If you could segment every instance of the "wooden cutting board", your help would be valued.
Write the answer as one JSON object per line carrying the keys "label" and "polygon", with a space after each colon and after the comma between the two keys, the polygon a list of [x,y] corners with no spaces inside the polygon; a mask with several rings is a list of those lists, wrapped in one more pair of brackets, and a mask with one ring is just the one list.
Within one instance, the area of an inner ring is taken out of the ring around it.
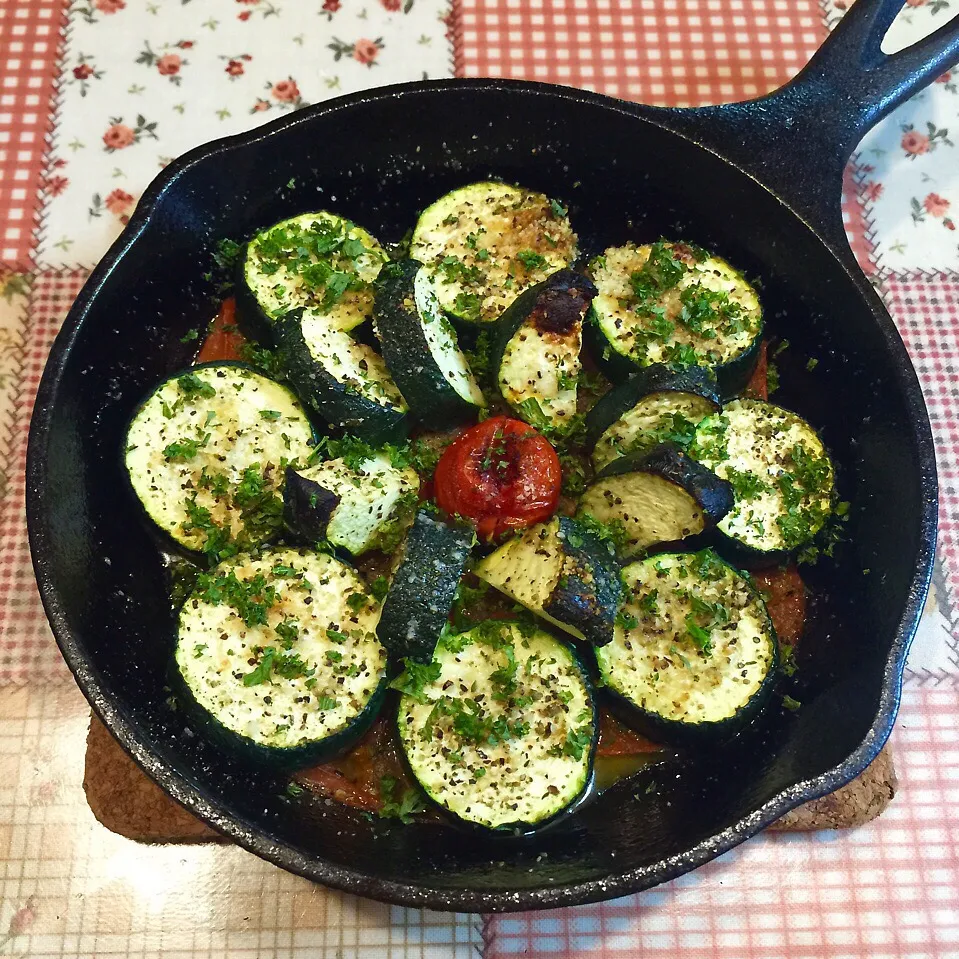
{"label": "wooden cutting board", "polygon": [[[96,717],[92,717],[88,734],[84,783],[87,800],[96,818],[109,830],[136,841],[158,843],[226,841],[222,836],[191,815],[187,810],[170,798],[135,765]],[[795,809],[771,826],[772,830],[793,831],[849,828],[861,825],[879,816],[895,796],[897,782],[890,752],[886,746],[872,764],[855,780],[836,792]]]}

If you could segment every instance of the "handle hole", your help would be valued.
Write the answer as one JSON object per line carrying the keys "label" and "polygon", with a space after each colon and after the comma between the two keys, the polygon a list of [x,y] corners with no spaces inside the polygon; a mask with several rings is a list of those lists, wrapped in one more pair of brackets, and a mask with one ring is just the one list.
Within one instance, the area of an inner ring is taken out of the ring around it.
{"label": "handle hole", "polygon": [[891,55],[907,49],[926,37],[945,24],[958,18],[950,15],[954,7],[948,0],[907,0],[885,34],[881,43],[881,49],[884,54]]}

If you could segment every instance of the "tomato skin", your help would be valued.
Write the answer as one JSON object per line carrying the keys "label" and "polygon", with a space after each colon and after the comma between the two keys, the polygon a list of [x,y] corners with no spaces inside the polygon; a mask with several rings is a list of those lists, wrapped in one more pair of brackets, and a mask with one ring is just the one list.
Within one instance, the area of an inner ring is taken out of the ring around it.
{"label": "tomato skin", "polygon": [[498,539],[512,530],[525,528],[547,519],[555,511],[559,498],[561,482],[561,468],[557,454],[549,442],[526,423],[498,415],[463,432],[444,452],[435,471],[436,502],[444,512],[469,518],[476,522],[478,537],[488,541]]}
{"label": "tomato skin", "polygon": [[248,340],[235,329],[235,300],[231,297],[223,302],[220,312],[214,320],[206,336],[196,359],[197,363],[216,361],[239,360],[243,358],[242,347]]}

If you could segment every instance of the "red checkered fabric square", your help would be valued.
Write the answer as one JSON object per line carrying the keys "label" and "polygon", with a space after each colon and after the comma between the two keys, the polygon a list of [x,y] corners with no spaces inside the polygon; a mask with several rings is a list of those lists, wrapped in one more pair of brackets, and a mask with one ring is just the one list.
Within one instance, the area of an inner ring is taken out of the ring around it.
{"label": "red checkered fabric square", "polygon": [[842,206],[843,224],[850,247],[863,271],[869,276],[876,270],[872,255],[874,250],[870,229],[865,216],[860,186],[862,177],[854,159],[846,169],[843,183]]}
{"label": "red checkered fabric square", "polygon": [[465,76],[503,76],[546,81],[586,88],[628,99],[673,106],[724,102],[761,95],[781,85],[799,70],[826,35],[816,0],[609,0],[586,3],[569,0],[459,0],[459,63]]}
{"label": "red checkered fabric square", "polygon": [[688,875],[650,891],[611,902],[550,912],[488,918],[485,924],[486,959],[546,955],[554,959],[632,959],[636,956],[693,959],[821,959],[825,957],[852,957],[955,956],[959,943],[959,697],[956,690],[913,689],[906,691],[893,741],[899,780],[897,797],[879,819],[857,830],[803,834],[763,834]]}
{"label": "red checkered fabric square", "polygon": [[[919,278],[909,279],[892,277],[883,281],[882,288],[887,306],[896,322],[921,381],[935,439],[940,488],[939,553],[944,562],[950,612],[954,615],[959,606],[959,397],[955,383],[959,375],[959,280],[943,278]],[[950,657],[959,669],[959,656],[953,648]]]}
{"label": "red checkered fabric square", "polygon": [[53,125],[52,105],[61,38],[61,28],[65,20],[67,3],[62,0],[34,0],[30,3],[0,2],[0,197],[0,265],[27,270],[33,263],[32,241],[42,182],[46,142]]}
{"label": "red checkered fabric square", "polygon": [[30,557],[25,520],[25,466],[28,429],[42,372],[55,335],[87,275],[84,271],[60,274],[39,274],[34,278],[29,299],[29,317],[19,395],[15,403],[7,472],[8,485],[0,505],[0,539],[5,545],[0,567],[0,679],[9,682],[35,682],[67,676],[66,667],[54,648],[54,641],[39,600]]}

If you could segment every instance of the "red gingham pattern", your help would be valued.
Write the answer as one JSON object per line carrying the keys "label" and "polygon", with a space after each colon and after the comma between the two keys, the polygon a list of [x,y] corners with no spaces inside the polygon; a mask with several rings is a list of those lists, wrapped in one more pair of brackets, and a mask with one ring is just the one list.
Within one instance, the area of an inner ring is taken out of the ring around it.
{"label": "red gingham pattern", "polygon": [[465,76],[498,76],[547,81],[594,90],[628,99],[673,106],[723,102],[757,96],[776,88],[796,73],[826,35],[816,0],[631,0],[596,0],[588,4],[565,0],[460,0],[462,52],[459,59]]}
{"label": "red gingham pattern", "polygon": [[486,922],[487,959],[543,955],[600,959],[631,959],[641,956],[689,959],[821,959],[825,956],[876,959],[899,957],[955,957],[959,950],[959,692],[915,689],[906,692],[894,737],[900,785],[896,799],[881,818],[855,831],[806,834],[763,834],[688,875],[646,893],[592,906],[492,918]]}
{"label": "red gingham pattern", "polygon": [[0,678],[8,682],[34,682],[67,677],[66,667],[57,651],[38,596],[30,558],[25,521],[25,466],[28,429],[43,368],[55,335],[87,275],[82,271],[62,274],[39,274],[34,278],[29,299],[29,322],[18,398],[15,404],[8,470],[9,484],[0,505],[0,540],[4,545],[0,568]]}
{"label": "red gingham pattern", "polygon": [[846,169],[843,181],[842,210],[843,224],[850,247],[863,271],[868,275],[874,273],[876,268],[872,258],[874,250],[865,216],[860,190],[855,159]]}
{"label": "red gingham pattern", "polygon": [[[922,384],[935,440],[940,489],[939,550],[944,562],[949,604],[954,616],[959,606],[959,408],[957,404],[956,378],[959,373],[959,280],[940,278],[902,279],[891,277],[883,281],[882,288],[887,306],[904,340]],[[959,643],[953,635],[949,658],[959,672]]]}
{"label": "red gingham pattern", "polygon": [[31,0],[30,4],[2,0],[0,4],[0,265],[26,270],[33,262],[33,231],[41,194],[46,139],[52,128],[52,102],[65,6],[63,0]]}

